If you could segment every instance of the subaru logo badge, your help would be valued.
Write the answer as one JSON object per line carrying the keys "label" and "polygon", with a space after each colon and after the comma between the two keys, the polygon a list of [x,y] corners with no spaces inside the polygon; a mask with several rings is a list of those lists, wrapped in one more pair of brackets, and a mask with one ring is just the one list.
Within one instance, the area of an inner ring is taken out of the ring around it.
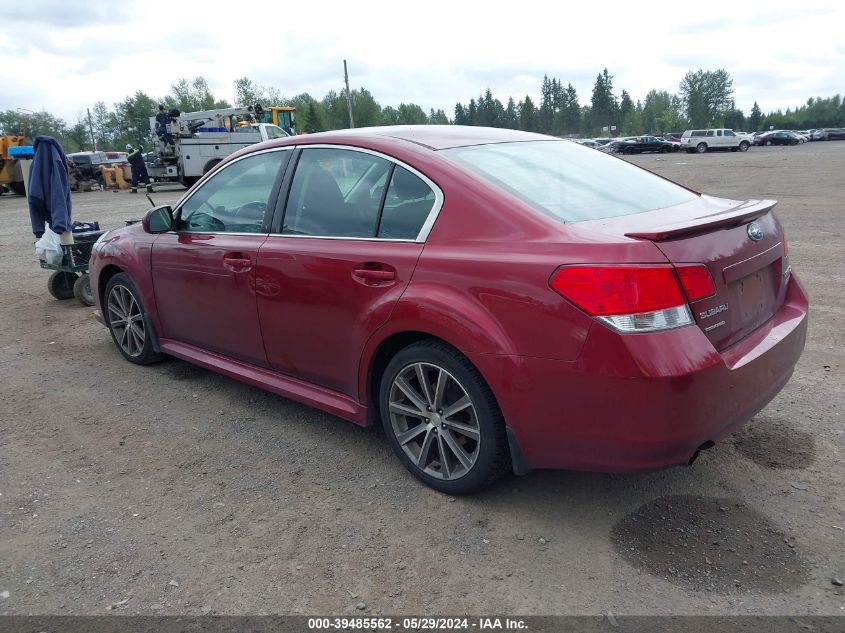
{"label": "subaru logo badge", "polygon": [[763,231],[759,224],[755,221],[749,224],[747,228],[747,233],[750,239],[754,241],[760,241],[763,236]]}

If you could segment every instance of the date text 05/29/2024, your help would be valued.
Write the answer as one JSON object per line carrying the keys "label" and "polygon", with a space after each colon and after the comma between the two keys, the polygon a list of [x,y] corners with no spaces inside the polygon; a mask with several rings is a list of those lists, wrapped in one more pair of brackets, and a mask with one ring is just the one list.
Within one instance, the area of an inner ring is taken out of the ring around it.
{"label": "date text 05/29/2024", "polygon": [[447,630],[526,630],[528,626],[524,620],[518,618],[486,617],[471,618],[461,617],[454,618],[442,617],[405,617],[401,618],[381,617],[329,617],[321,618],[308,618],[308,629],[313,630],[395,630],[416,631]]}

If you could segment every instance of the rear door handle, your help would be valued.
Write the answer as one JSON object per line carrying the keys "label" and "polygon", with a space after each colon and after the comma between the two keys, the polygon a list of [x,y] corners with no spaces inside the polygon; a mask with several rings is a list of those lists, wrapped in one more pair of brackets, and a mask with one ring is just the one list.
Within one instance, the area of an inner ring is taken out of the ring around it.
{"label": "rear door handle", "polygon": [[353,271],[353,275],[359,279],[381,281],[395,280],[395,271],[383,269],[370,269],[358,268]]}

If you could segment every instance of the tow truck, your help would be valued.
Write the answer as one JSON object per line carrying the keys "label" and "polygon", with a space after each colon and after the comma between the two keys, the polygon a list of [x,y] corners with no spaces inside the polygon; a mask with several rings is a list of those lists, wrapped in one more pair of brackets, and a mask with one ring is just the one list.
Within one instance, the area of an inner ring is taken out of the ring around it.
{"label": "tow truck", "polygon": [[[156,139],[155,158],[147,163],[149,175],[157,182],[178,182],[186,187],[190,187],[226,157],[238,150],[258,142],[290,136],[294,131],[293,108],[286,106],[275,106],[266,111],[259,105],[244,107],[217,109],[185,113],[171,112],[170,122],[163,127],[162,134],[157,134],[155,117],[150,117],[150,128]],[[266,122],[272,120],[289,124],[290,133],[278,124]]]}

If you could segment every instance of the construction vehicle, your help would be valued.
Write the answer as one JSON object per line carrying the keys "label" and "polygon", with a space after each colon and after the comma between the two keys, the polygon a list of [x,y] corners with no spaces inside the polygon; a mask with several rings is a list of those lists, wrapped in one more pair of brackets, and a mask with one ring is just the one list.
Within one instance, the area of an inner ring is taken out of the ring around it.
{"label": "construction vehicle", "polygon": [[280,127],[291,135],[295,135],[295,116],[296,108],[291,106],[272,106],[267,108],[261,118],[263,123],[271,123]]}
{"label": "construction vehicle", "polygon": [[17,153],[11,148],[30,146],[31,144],[28,138],[24,135],[7,135],[5,136],[0,136],[0,186],[5,186],[14,193],[20,195],[25,195],[25,187],[23,171],[19,160],[16,155]]}
{"label": "construction vehicle", "polygon": [[169,123],[157,129],[155,117],[150,117],[150,128],[156,138],[155,159],[147,163],[149,176],[158,182],[179,182],[186,187],[190,187],[201,177],[229,155],[240,149],[262,141],[290,136],[279,124],[266,122],[272,120],[293,123],[295,109],[287,107],[272,107],[269,114],[259,105],[246,107],[217,109],[186,113],[171,110]]}

